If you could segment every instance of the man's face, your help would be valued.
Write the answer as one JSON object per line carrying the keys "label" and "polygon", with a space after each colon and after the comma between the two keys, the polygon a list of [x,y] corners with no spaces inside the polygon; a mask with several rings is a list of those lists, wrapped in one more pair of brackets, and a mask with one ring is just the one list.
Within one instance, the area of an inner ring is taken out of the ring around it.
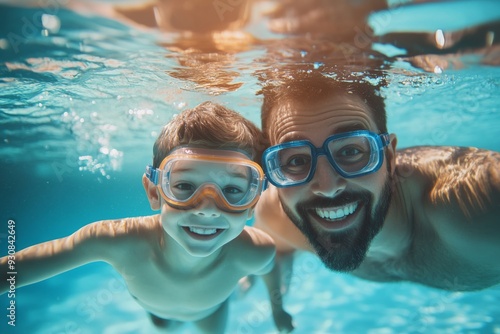
{"label": "man's face", "polygon": [[[370,242],[382,227],[390,202],[392,187],[391,173],[386,159],[379,170],[371,174],[348,179],[341,177],[332,167],[325,156],[319,156],[315,173],[310,182],[299,186],[277,189],[284,210],[288,216],[307,238],[326,266],[333,270],[342,271],[350,271],[355,269],[361,264],[369,247]],[[304,103],[290,102],[280,106],[279,115],[276,119],[271,136],[272,145],[279,144],[295,140],[308,140],[317,147],[321,146],[328,136],[355,130],[368,130],[379,133],[369,109],[357,95],[339,95],[308,104]],[[391,150],[389,157],[393,158],[393,146],[389,145],[384,151]]]}

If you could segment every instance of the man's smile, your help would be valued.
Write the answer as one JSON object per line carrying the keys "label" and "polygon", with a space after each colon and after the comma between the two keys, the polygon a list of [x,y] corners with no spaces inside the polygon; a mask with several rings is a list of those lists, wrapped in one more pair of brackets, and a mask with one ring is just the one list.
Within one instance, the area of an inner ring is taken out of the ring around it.
{"label": "man's smile", "polygon": [[316,208],[316,214],[322,218],[328,220],[332,220],[332,221],[340,219],[342,219],[347,216],[351,214],[356,210],[358,206],[358,202],[354,202],[343,206],[338,207],[326,208]]}
{"label": "man's smile", "polygon": [[334,230],[341,230],[346,228],[354,224],[359,213],[364,206],[360,205],[360,201],[356,201],[341,206],[337,206],[324,208],[316,208],[311,212],[314,220],[318,222],[320,226],[324,229],[333,231]]}

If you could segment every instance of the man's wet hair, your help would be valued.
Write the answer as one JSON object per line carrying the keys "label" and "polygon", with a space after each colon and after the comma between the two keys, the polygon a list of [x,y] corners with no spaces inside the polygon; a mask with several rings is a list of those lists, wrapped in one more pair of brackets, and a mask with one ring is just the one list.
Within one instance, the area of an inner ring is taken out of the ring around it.
{"label": "man's wet hair", "polygon": [[[313,103],[333,96],[351,94],[360,98],[369,108],[375,123],[380,133],[387,132],[387,120],[385,104],[381,89],[386,86],[385,79],[379,73],[357,72],[353,76],[353,72],[348,70],[326,73],[309,69],[293,69],[281,71],[279,76],[273,74],[261,77],[262,88],[258,93],[263,95],[263,102],[261,112],[262,129],[267,140],[269,142],[273,124],[279,121],[280,106],[290,102],[307,103]],[[311,108],[311,113],[315,112]]]}

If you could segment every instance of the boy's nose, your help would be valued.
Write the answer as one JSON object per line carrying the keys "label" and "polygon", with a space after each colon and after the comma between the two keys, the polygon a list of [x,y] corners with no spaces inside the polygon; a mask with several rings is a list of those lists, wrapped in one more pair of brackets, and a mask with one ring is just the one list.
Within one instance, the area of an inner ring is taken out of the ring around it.
{"label": "boy's nose", "polygon": [[340,176],[325,156],[319,156],[318,159],[315,173],[311,181],[311,188],[314,194],[324,197],[333,197],[342,192],[346,187],[347,180],[341,176]]}
{"label": "boy's nose", "polygon": [[194,210],[195,210],[195,214],[199,216],[210,217],[219,217],[220,215],[220,210],[217,206],[215,200],[209,196],[204,196],[203,198],[198,204]]}

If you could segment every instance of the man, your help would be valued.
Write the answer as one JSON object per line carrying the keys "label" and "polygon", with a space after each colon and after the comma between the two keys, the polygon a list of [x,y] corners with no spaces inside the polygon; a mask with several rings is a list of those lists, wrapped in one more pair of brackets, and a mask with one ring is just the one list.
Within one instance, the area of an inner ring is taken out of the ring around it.
{"label": "man", "polygon": [[[305,71],[283,76],[291,79],[263,88],[262,128],[270,146],[263,154],[263,167],[272,185],[263,195],[256,209],[256,226],[268,232],[275,239],[279,256],[283,257],[295,250],[304,250],[316,253],[324,264],[332,270],[351,273],[359,277],[375,281],[410,281],[442,289],[466,291],[488,288],[500,282],[500,185],[500,153],[463,147],[414,147],[396,151],[397,140],[395,134],[387,134],[384,102],[378,87],[362,82],[334,80],[322,75]],[[276,323],[287,323],[287,314],[282,310],[277,276],[281,268],[277,267],[266,280],[271,293]]]}

